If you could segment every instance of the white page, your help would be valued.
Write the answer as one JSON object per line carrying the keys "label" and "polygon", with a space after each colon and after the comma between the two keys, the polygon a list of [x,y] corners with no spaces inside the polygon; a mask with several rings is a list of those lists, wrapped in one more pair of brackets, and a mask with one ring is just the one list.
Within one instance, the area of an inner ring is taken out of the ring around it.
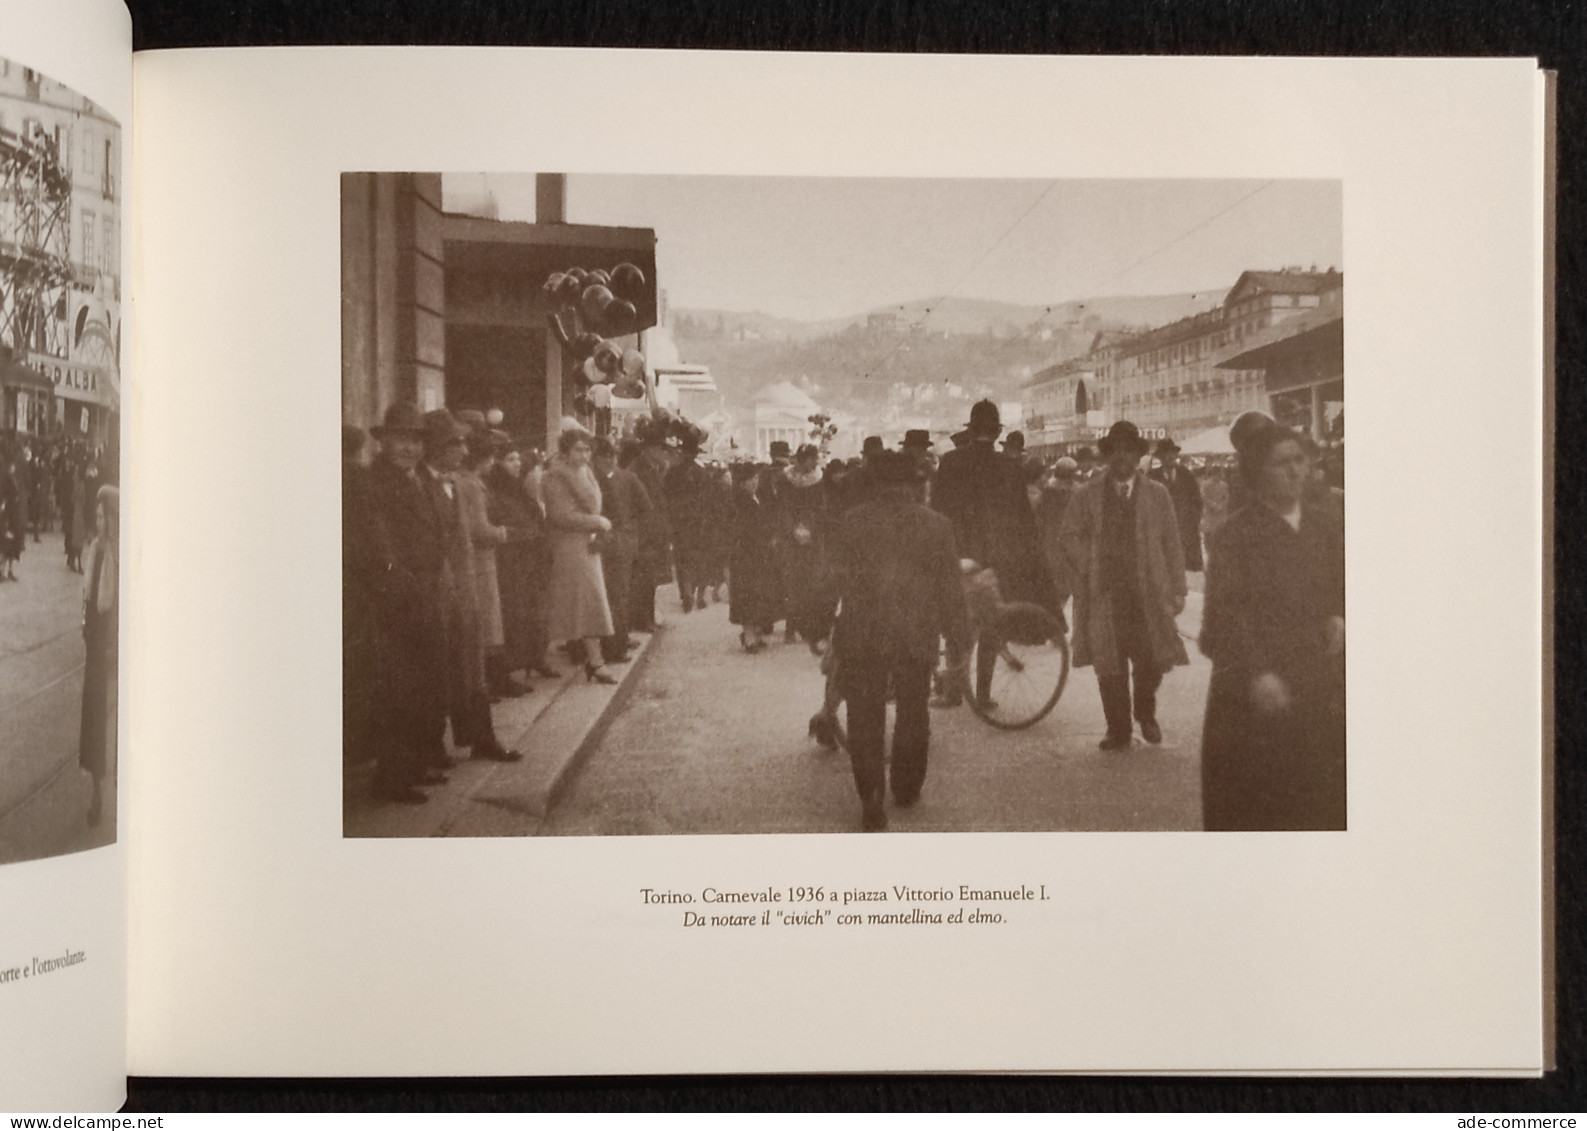
{"label": "white page", "polygon": [[[157,1074],[520,1074],[972,1069],[979,1070],[1537,1073],[1544,1060],[1540,674],[1542,483],[1540,79],[1530,61],[1156,60],[338,49],[140,54],[138,61],[141,365],[161,378],[146,394],[143,663],[163,675],[137,702],[138,765],[130,1012],[132,1071]],[[1010,834],[355,841],[341,839],[338,441],[340,348],[339,177],[349,170],[667,172],[850,176],[1341,178],[1354,430],[1348,519],[1350,824],[1347,834]],[[995,931],[688,933],[673,908],[643,907],[640,891],[804,885],[852,887],[1042,884],[1055,895]]]}
{"label": "white page", "polygon": [[[114,789],[115,761],[110,761],[107,813],[90,828],[79,805],[88,792],[88,775],[79,769],[77,720],[83,682],[81,578],[67,572],[58,535],[25,548],[0,603],[8,603],[6,623],[23,627],[6,641],[0,727],[13,728],[5,737],[6,812],[0,815],[0,836],[13,863],[0,865],[0,977],[13,973],[0,987],[0,1110],[114,1110],[125,1098],[126,855],[114,832],[124,830],[128,810]],[[0,55],[9,61],[8,78],[31,67],[49,105],[38,110],[22,86],[0,102],[13,135],[33,116],[49,129],[82,120],[80,96],[97,104],[93,160],[102,162],[100,146],[119,127],[118,167],[108,170],[123,191],[128,181],[131,113],[131,28],[128,12],[117,0],[6,1],[0,14]],[[127,262],[126,194],[112,189],[91,201],[99,225],[113,220]],[[79,224],[78,175],[66,224]],[[78,281],[72,293],[74,309],[89,283]],[[120,313],[113,286],[102,296]],[[74,227],[73,263],[82,257]],[[81,338],[69,348],[74,361]],[[36,353],[28,363],[43,366]]]}

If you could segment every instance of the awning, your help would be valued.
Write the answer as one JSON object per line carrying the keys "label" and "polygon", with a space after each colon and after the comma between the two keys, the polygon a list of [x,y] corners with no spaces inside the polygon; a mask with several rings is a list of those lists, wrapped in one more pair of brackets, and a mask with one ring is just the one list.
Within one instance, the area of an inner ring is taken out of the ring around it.
{"label": "awning", "polygon": [[1281,322],[1248,339],[1246,350],[1216,364],[1216,368],[1232,370],[1268,370],[1307,354],[1329,352],[1342,355],[1343,335],[1343,315],[1329,310],[1322,317],[1304,316]]}
{"label": "awning", "polygon": [[1225,427],[1215,427],[1204,431],[1186,440],[1181,446],[1181,453],[1185,455],[1233,455],[1235,450],[1229,438],[1229,430]]}

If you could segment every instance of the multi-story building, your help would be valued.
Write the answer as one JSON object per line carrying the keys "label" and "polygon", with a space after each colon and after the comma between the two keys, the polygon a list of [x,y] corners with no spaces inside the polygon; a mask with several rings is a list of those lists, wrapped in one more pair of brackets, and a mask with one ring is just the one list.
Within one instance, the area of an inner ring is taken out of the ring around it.
{"label": "multi-story building", "polygon": [[[1286,325],[1299,318],[1308,324],[1342,317],[1342,273],[1292,268],[1273,271],[1245,270],[1218,307],[1166,325],[1130,335],[1098,335],[1087,354],[1044,369],[1033,377],[1025,390],[1027,442],[1050,450],[1066,450],[1096,440],[1114,420],[1129,419],[1149,437],[1183,437],[1228,424],[1246,409],[1272,410],[1267,368],[1251,350],[1286,337]],[[1342,372],[1329,387],[1342,400]],[[1231,359],[1249,358],[1250,366],[1230,366]]]}
{"label": "multi-story building", "polygon": [[[0,343],[9,353],[3,411],[4,429],[41,437],[61,434],[99,446],[112,442],[119,410],[121,137],[120,124],[96,104],[34,70],[0,58]],[[27,368],[47,379],[26,387],[20,369]]]}

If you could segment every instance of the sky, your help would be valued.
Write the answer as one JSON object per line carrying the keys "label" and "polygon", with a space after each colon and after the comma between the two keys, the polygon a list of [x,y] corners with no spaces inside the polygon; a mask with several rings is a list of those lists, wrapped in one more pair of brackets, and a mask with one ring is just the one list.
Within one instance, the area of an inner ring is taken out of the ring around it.
{"label": "sky", "polygon": [[[753,311],[802,320],[839,318],[939,294],[1040,306],[1082,298],[1210,291],[1220,296],[1246,268],[1343,267],[1340,181],[870,179],[700,176],[624,176],[572,174],[566,187],[569,222],[654,228],[657,236],[658,276],[672,308]],[[534,174],[447,174],[443,181],[447,209],[463,209],[489,189],[504,220],[534,219]]]}

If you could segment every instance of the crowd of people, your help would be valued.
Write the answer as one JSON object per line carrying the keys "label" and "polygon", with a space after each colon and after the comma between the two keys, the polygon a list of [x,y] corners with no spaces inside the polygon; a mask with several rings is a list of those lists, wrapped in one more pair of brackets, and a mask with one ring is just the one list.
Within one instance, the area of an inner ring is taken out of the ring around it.
{"label": "crowd of people", "polygon": [[100,485],[115,478],[101,475],[106,456],[85,442],[0,436],[0,582],[18,580],[17,568],[29,541],[40,543],[42,534],[54,530],[58,522],[63,533],[67,568],[83,574],[82,553],[97,534],[96,505]]}
{"label": "crowd of people", "polygon": [[86,818],[90,826],[98,825],[103,817],[105,785],[115,744],[113,689],[116,685],[119,644],[119,476],[114,452],[94,448],[84,440],[0,434],[0,582],[23,582],[20,563],[29,544],[38,545],[60,525],[66,568],[83,576],[82,629],[85,644],[82,694],[79,724],[79,765],[89,775],[91,786]]}
{"label": "crowd of people", "polygon": [[[1246,413],[1231,430],[1236,461],[1192,471],[1171,439],[1152,447],[1130,421],[1116,422],[1096,446],[1046,463],[1027,453],[1017,431],[1004,438],[996,404],[981,401],[940,459],[929,433],[911,430],[896,451],[870,436],[857,459],[824,461],[817,445],[772,444],[767,462],[703,463],[700,432],[651,426],[619,444],[568,422],[550,459],[491,428],[480,414],[394,405],[374,432],[380,451],[366,467],[362,432],[347,429],[343,486],[347,751],[376,761],[376,796],[419,805],[450,766],[444,735],[482,759],[517,760],[492,730],[491,705],[558,673],[552,651],[596,684],[615,681],[608,668],[627,662],[637,634],[656,629],[655,589],[675,581],[685,614],[727,597],[740,648],[753,656],[776,640],[803,641],[829,671],[828,694],[810,729],[822,745],[838,745],[837,705],[846,703],[847,741],[866,830],[886,828],[889,786],[894,806],[912,806],[925,783],[930,709],[988,693],[989,668],[967,677],[972,640],[962,578],[970,565],[992,569],[1004,600],[1041,604],[1062,623],[1070,610],[1074,664],[1094,668],[1106,722],[1103,751],[1163,742],[1155,699],[1166,674],[1189,659],[1178,625],[1192,572],[1206,571],[1202,651],[1214,661],[1203,748],[1203,805],[1207,828],[1343,828],[1343,493],[1326,482],[1311,442],[1260,413]],[[897,710],[890,760],[883,749],[887,703]]]}

